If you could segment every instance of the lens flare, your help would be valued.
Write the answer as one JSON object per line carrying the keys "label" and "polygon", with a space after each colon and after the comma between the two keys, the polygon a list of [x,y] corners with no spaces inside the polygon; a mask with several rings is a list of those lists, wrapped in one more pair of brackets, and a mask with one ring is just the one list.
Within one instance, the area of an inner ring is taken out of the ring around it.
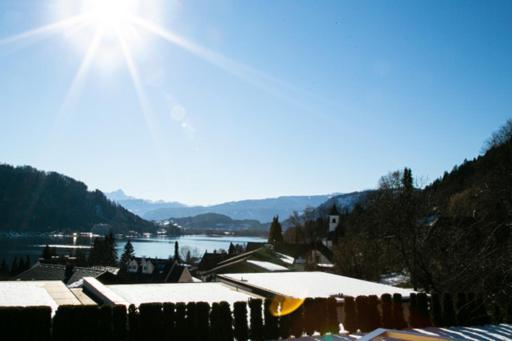
{"label": "lens flare", "polygon": [[285,316],[294,312],[304,303],[304,299],[285,296],[277,295],[273,299],[269,307],[270,313],[274,316],[278,317]]}

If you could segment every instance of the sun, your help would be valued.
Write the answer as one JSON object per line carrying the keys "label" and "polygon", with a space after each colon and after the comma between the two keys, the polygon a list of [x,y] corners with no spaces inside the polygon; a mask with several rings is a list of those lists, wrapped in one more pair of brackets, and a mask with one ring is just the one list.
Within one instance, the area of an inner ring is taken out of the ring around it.
{"label": "sun", "polygon": [[97,28],[107,31],[105,32],[122,30],[125,26],[129,25],[131,18],[136,15],[140,5],[140,2],[136,0],[84,0],[82,10],[84,14],[84,20],[89,24]]}

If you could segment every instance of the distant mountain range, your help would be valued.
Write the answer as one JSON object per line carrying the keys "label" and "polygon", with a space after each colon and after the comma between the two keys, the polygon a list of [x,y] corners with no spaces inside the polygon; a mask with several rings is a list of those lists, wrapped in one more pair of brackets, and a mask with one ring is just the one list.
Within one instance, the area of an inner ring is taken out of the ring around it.
{"label": "distant mountain range", "polygon": [[118,190],[105,194],[109,199],[117,203],[132,212],[138,215],[143,217],[147,213],[155,210],[169,208],[186,208],[187,205],[177,202],[155,201],[141,199],[126,195],[123,190],[119,189]]}
{"label": "distant mountain range", "polygon": [[28,166],[16,167],[0,163],[0,231],[31,232],[69,231],[89,231],[111,229],[116,232],[126,232],[132,230],[143,232],[151,232],[157,229],[156,225],[141,218],[124,208],[107,199],[100,190],[89,191],[85,184],[64,175],[54,172],[44,172]]}
{"label": "distant mountain range", "polygon": [[317,207],[326,201],[340,194],[336,194],[305,196],[283,196],[275,198],[234,201],[208,206],[189,206],[176,202],[151,201],[147,200],[134,198],[126,195],[121,189],[116,191],[106,194],[109,198],[131,211],[138,214],[146,219],[155,221],[164,220],[171,218],[178,218],[191,217],[207,213],[215,213],[224,215],[237,220],[245,220],[243,219],[256,220],[263,223],[270,222],[273,216],[279,215],[282,219],[286,219],[294,211],[302,212],[305,208],[312,207]]}
{"label": "distant mountain range", "polygon": [[243,230],[268,230],[268,224],[261,224],[258,220],[243,219],[241,220],[233,219],[225,215],[214,213],[206,213],[204,214],[200,214],[193,217],[175,218],[169,219],[169,222],[179,226],[185,229],[206,230],[238,231]]}

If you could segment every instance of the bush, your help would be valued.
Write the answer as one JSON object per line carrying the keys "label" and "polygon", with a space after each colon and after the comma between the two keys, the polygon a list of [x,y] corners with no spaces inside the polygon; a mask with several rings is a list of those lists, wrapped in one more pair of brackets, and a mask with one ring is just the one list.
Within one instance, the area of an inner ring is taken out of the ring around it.
{"label": "bush", "polygon": [[454,309],[453,300],[452,295],[449,293],[445,293],[443,296],[443,326],[447,327],[452,326],[454,326],[456,322],[456,317]]}
{"label": "bush", "polygon": [[247,306],[246,302],[235,302],[234,307],[234,337],[239,341],[244,341],[248,340],[249,335],[248,331],[247,316]]}
{"label": "bush", "polygon": [[250,336],[251,340],[258,341],[264,341],[263,327],[262,304],[262,299],[252,299],[249,301],[250,313]]}
{"label": "bush", "polygon": [[327,325],[327,331],[331,333],[332,334],[338,334],[339,332],[339,323],[337,309],[337,303],[336,298],[330,296],[327,300],[327,319],[326,317]]}
{"label": "bush", "polygon": [[381,297],[382,314],[381,325],[385,328],[389,329],[394,328],[393,320],[392,315],[392,298],[390,294],[383,294]]}
{"label": "bush", "polygon": [[394,293],[393,297],[392,312],[393,320],[393,324],[395,329],[403,329],[407,327],[407,323],[405,321],[403,308],[402,303],[402,298],[401,294]]}
{"label": "bush", "polygon": [[357,318],[355,301],[353,297],[346,296],[348,297],[344,297],[344,320],[343,325],[344,329],[352,333],[356,332],[359,327],[358,321]]}
{"label": "bush", "polygon": [[126,340],[127,336],[127,311],[125,305],[115,305],[112,309],[112,339],[116,341]]}
{"label": "bush", "polygon": [[272,300],[268,299],[265,299],[264,304],[264,315],[265,319],[264,330],[264,336],[265,340],[270,339],[277,339],[279,336],[279,332],[278,325],[279,321],[278,317],[273,315],[271,309]]}
{"label": "bush", "polygon": [[439,293],[432,293],[431,296],[431,308],[432,322],[434,326],[438,327],[443,326],[442,313],[440,298],[440,297]]}

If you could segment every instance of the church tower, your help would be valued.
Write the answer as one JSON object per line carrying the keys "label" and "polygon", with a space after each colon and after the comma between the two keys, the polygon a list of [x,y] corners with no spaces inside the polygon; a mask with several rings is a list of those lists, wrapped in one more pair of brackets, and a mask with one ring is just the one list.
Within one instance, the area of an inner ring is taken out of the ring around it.
{"label": "church tower", "polygon": [[340,215],[336,207],[336,203],[335,205],[334,203],[330,211],[329,212],[329,232],[334,232],[339,223]]}

